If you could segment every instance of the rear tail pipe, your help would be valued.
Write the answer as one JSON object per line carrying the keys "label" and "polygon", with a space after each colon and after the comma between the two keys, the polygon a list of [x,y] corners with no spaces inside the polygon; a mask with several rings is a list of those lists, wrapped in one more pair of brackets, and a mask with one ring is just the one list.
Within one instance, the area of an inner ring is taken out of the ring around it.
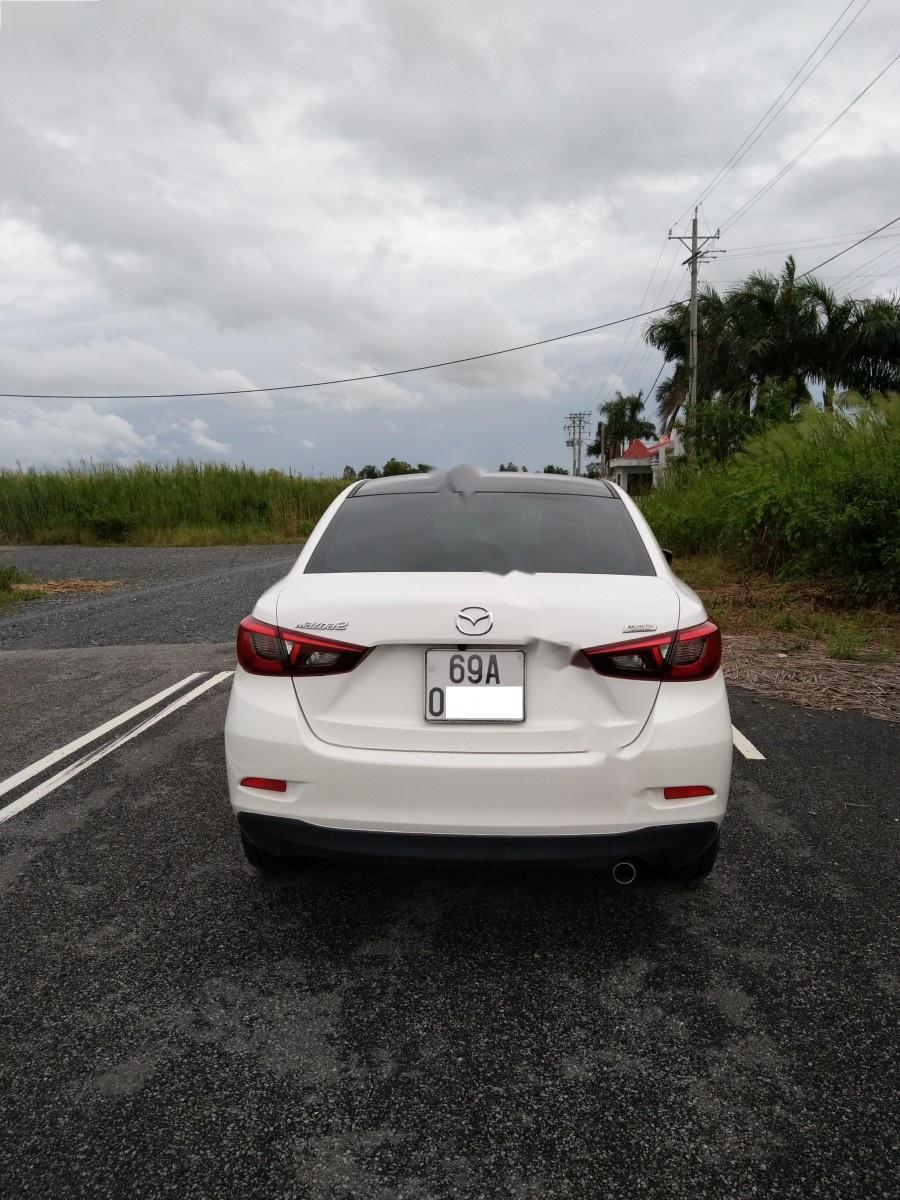
{"label": "rear tail pipe", "polygon": [[614,864],[612,868],[612,876],[615,882],[623,887],[633,883],[637,877],[637,868],[634,862],[628,860],[624,860]]}

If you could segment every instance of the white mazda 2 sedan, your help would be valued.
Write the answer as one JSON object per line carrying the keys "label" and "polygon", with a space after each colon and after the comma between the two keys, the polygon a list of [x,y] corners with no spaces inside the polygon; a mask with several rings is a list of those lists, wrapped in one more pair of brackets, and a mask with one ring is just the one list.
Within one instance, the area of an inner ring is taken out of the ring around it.
{"label": "white mazda 2 sedan", "polygon": [[721,636],[696,594],[675,576],[637,507],[612,483],[545,474],[492,474],[460,466],[450,471],[363,481],[350,485],[326,511],[289,574],[264,593],[238,629],[236,672],[224,731],[230,796],[248,861],[267,874],[302,856],[604,865],[624,884],[647,865],[692,881],[707,874],[715,861],[731,778],[732,729],[720,662]]}

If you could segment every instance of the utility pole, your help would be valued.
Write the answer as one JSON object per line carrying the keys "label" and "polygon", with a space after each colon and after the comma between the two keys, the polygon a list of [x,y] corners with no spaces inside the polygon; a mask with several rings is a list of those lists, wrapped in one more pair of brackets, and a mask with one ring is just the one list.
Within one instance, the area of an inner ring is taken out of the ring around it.
{"label": "utility pole", "polygon": [[[697,399],[698,353],[698,298],[697,291],[699,262],[708,260],[713,254],[726,252],[722,250],[706,249],[707,244],[718,239],[720,235],[718,228],[715,234],[704,235],[701,240],[698,236],[698,210],[696,206],[693,215],[690,248],[690,255],[683,265],[690,264],[691,276],[690,305],[689,370],[688,410],[692,411]],[[687,249],[688,245],[687,239],[679,235],[673,235],[670,228],[668,236],[669,240],[679,240]]]}
{"label": "utility pole", "polygon": [[583,461],[582,457],[583,443],[584,438],[589,435],[593,415],[591,411],[580,413],[581,422],[578,446],[578,475],[583,475]]}
{"label": "utility pole", "polygon": [[568,414],[564,427],[567,435],[566,445],[572,448],[572,476],[580,476],[582,472],[582,451],[583,443],[589,422],[592,416],[591,412],[577,412]]}
{"label": "utility pole", "polygon": [[575,429],[571,416],[566,425],[566,432],[570,434],[565,444],[572,449],[572,474],[574,477],[577,473],[577,454],[575,434]]}

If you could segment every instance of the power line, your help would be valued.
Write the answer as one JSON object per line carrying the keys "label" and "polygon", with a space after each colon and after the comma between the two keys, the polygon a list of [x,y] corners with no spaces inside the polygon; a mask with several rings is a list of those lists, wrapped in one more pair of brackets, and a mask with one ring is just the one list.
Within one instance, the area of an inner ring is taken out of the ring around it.
{"label": "power line", "polygon": [[742,217],[797,165],[801,160],[855,105],[881,78],[886,72],[900,60],[899,52],[886,66],[882,68],[866,86],[787,164],[780,169],[770,180],[722,224],[722,229],[726,230]]}
{"label": "power line", "polygon": [[[652,306],[655,308],[657,306],[679,257],[678,247],[675,247],[669,266],[655,297]],[[640,364],[635,374],[641,374],[643,371],[644,364],[650,351],[646,349],[640,361]],[[668,303],[665,307],[668,308],[675,302],[675,298],[681,289],[681,285],[678,285]],[[623,363],[623,375],[625,367]]]}
{"label": "power line", "polygon": [[[826,251],[832,247],[837,247],[845,244],[846,238],[832,239],[823,243],[806,246],[801,243],[787,243],[780,247],[773,247],[740,254],[732,254],[729,249],[728,259],[729,263],[761,259],[783,254],[787,252],[794,253],[799,250],[809,252]],[[895,239],[898,235],[887,234],[876,240],[888,240]],[[851,238],[856,235],[846,235]]]}
{"label": "power line", "polygon": [[[746,282],[746,277],[736,276],[727,277],[707,278],[706,283],[714,288],[718,288],[721,285],[728,285]],[[862,268],[855,270],[848,276],[830,275],[820,275],[816,277],[823,281],[827,281],[832,283],[833,287],[839,286],[844,280],[861,274]],[[871,272],[872,277],[878,276],[879,272]],[[892,246],[888,252],[893,252],[895,248]]]}
{"label": "power line", "polygon": [[835,284],[835,289],[839,286],[858,277],[866,278],[875,277],[883,270],[880,268],[872,274],[866,273],[866,269],[876,262],[895,253],[898,247],[896,237],[895,237],[892,244],[858,266],[838,278]]}
{"label": "power line", "polygon": [[654,297],[653,306],[657,305],[661,297],[679,257],[679,252],[677,247],[675,247],[669,267],[655,298]]}
{"label": "power line", "polygon": [[846,287],[847,295],[852,296],[852,293],[864,288],[868,289],[874,280],[882,279],[895,274],[900,270],[900,257],[890,260],[877,270],[867,272],[854,278]]}
{"label": "power line", "polygon": [[664,357],[656,376],[649,390],[646,394],[645,402],[650,400],[656,388],[662,374],[667,364],[667,360]]}
{"label": "power line", "polygon": [[[678,247],[673,252],[671,260],[653,301],[650,312],[663,310],[657,307],[678,259]],[[607,376],[608,380],[614,375],[635,330],[632,324],[621,344],[612,367]],[[649,278],[639,307],[643,307],[658,269],[666,243],[670,238],[665,238]],[[591,403],[598,403],[605,387],[611,399],[612,387],[608,382],[599,388]],[[634,355],[635,349],[633,345],[622,367],[623,378]],[[635,374],[641,374],[647,353],[646,349]],[[670,307],[675,298],[674,293],[672,298],[664,308]],[[675,290],[680,292],[680,286]]]}
{"label": "power line", "polygon": [[845,254],[859,245],[871,239],[872,237],[900,221],[900,215],[867,235],[858,239],[850,245],[804,272],[799,278],[803,278],[808,275]]}
{"label": "power line", "polygon": [[502,349],[406,368],[341,378],[275,386],[205,391],[166,393],[116,394],[0,393],[3,398],[32,399],[117,400],[144,399],[173,399],[255,394],[315,388],[394,377],[492,358],[596,332],[663,311],[668,305],[639,312],[590,327]]}
{"label": "power line", "polygon": [[[891,244],[878,254],[842,275],[827,275],[819,278],[835,280],[835,286],[862,274],[869,265],[888,255],[894,254],[898,248],[900,233],[886,234],[882,237],[877,235],[877,231],[860,237],[853,243],[798,277],[802,278],[867,241],[872,240],[888,240]],[[723,284],[743,282],[742,277],[709,279],[713,287]],[[880,228],[885,229],[900,220],[899,216]],[[730,256],[727,261],[731,263],[741,256]],[[670,306],[675,302],[674,297],[670,301]],[[790,246],[791,242],[783,245]]]}
{"label": "power line", "polygon": [[[629,369],[634,359],[635,354],[641,343],[640,338],[632,343],[626,354],[624,353],[628,343],[635,331],[635,327],[633,323],[629,329],[626,341],[622,348],[624,357],[621,363],[620,373],[624,380]],[[665,279],[663,285],[665,287]]]}
{"label": "power line", "polygon": [[[608,374],[606,387],[611,393],[611,387],[608,381],[615,373],[624,352],[631,338],[634,328],[633,321],[624,339],[620,344],[612,368]],[[638,308],[643,308],[646,301],[666,245],[666,239],[664,239],[642,295]],[[603,390],[601,387],[592,401],[592,405],[598,401]]]}
{"label": "power line", "polygon": [[[623,380],[633,360],[637,348],[640,344],[639,341],[632,344],[631,348],[621,365],[621,373]],[[654,302],[655,306],[671,274],[671,266],[665,277]],[[678,250],[676,246],[673,267],[678,258]],[[633,325],[629,331],[629,339],[634,331]],[[681,289],[677,288],[676,292]]]}
{"label": "power line", "polygon": [[823,235],[814,238],[802,239],[796,239],[775,243],[762,243],[733,247],[729,252],[730,257],[748,251],[759,251],[763,252],[783,248],[811,247],[842,243],[848,238],[854,238],[862,235],[862,231],[852,231],[847,233]]}
{"label": "power line", "polygon": [[[644,352],[634,372],[635,376],[639,377],[643,376],[645,366],[654,352],[654,348],[647,344],[645,347]],[[690,286],[684,295],[679,297],[679,293],[683,290],[680,284],[672,294],[668,303],[667,309],[672,307],[677,302],[684,302],[688,299],[690,291]]]}
{"label": "power line", "polygon": [[[679,257],[678,248],[676,247],[666,273],[658,290],[653,302],[653,310],[657,306],[677,261]],[[628,332],[625,341],[621,344],[613,366],[609,373],[609,377],[615,374],[619,362],[633,333],[634,329],[633,324]],[[645,363],[651,351],[646,347],[634,372],[634,376],[640,376],[643,372]],[[623,380],[634,356],[636,345],[632,345],[631,350],[622,364],[621,373]],[[661,257],[660,253],[644,294],[645,300]],[[665,308],[670,308],[681,289],[679,284]],[[603,388],[600,388],[593,399],[592,404],[599,401]],[[610,399],[612,394],[612,387],[606,384]]]}
{"label": "power line", "polygon": [[852,282],[847,290],[847,294],[850,298],[859,299],[863,297],[852,295],[864,288],[868,290],[873,280],[879,279],[900,272],[900,258],[896,258],[887,262],[878,272],[870,272]]}
{"label": "power line", "polygon": [[791,79],[742,142],[703,190],[693,204],[689,205],[674,224],[679,224],[695,205],[701,204],[750,151],[837,46],[871,1],[866,0],[831,45],[786,99],[780,104],[795,82],[849,10],[858,0],[850,0],[795,73]]}

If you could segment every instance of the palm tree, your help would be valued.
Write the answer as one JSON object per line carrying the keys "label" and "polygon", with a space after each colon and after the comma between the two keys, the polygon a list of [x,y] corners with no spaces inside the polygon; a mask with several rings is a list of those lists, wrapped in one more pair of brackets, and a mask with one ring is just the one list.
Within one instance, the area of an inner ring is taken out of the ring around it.
{"label": "palm tree", "polygon": [[823,385],[823,399],[826,410],[832,409],[836,391],[851,372],[851,365],[856,355],[856,344],[859,334],[859,304],[848,297],[838,300],[833,290],[816,281],[810,284],[809,291],[817,323],[811,339],[807,367],[810,377]]}
{"label": "palm tree", "polygon": [[853,356],[848,363],[842,383],[848,388],[867,396],[877,392],[900,391],[900,303],[897,299],[872,298],[855,301],[857,309]]}
{"label": "palm tree", "polygon": [[753,381],[747,397],[748,401],[763,379],[773,379],[787,385],[794,384],[799,394],[809,395],[806,385],[808,351],[816,332],[816,309],[809,282],[797,279],[795,259],[789,256],[779,277],[764,271],[755,272],[727,294],[726,303],[732,314],[735,332],[740,341]]}
{"label": "palm tree", "polygon": [[[708,400],[722,392],[734,397],[736,404],[749,403],[748,376],[745,363],[737,352],[739,341],[733,326],[733,317],[727,302],[711,285],[702,285],[698,297],[698,401]],[[670,307],[663,315],[650,323],[645,331],[645,340],[664,353],[666,361],[675,363],[674,371],[657,389],[656,396],[659,415],[666,430],[671,429],[679,411],[687,401],[689,378],[689,307],[686,302]]]}
{"label": "palm tree", "polygon": [[654,424],[643,416],[644,401],[642,392],[627,396],[617,391],[615,399],[601,406],[600,411],[604,419],[598,425],[596,440],[586,449],[589,456],[599,457],[603,454],[603,442],[609,459],[619,457],[625,441],[656,436],[656,429]]}
{"label": "palm tree", "polygon": [[[896,299],[863,300],[839,299],[817,279],[797,275],[794,258],[789,255],[779,275],[757,270],[722,297],[710,285],[702,287],[698,300],[698,403],[713,401],[750,413],[764,380],[774,381],[798,404],[810,400],[809,382],[819,382],[825,389],[825,406],[831,408],[837,388],[853,388],[865,395],[900,386],[900,304]],[[675,368],[657,389],[656,398],[664,427],[670,430],[687,397],[689,307],[684,303],[673,306],[646,327],[645,337]]]}

